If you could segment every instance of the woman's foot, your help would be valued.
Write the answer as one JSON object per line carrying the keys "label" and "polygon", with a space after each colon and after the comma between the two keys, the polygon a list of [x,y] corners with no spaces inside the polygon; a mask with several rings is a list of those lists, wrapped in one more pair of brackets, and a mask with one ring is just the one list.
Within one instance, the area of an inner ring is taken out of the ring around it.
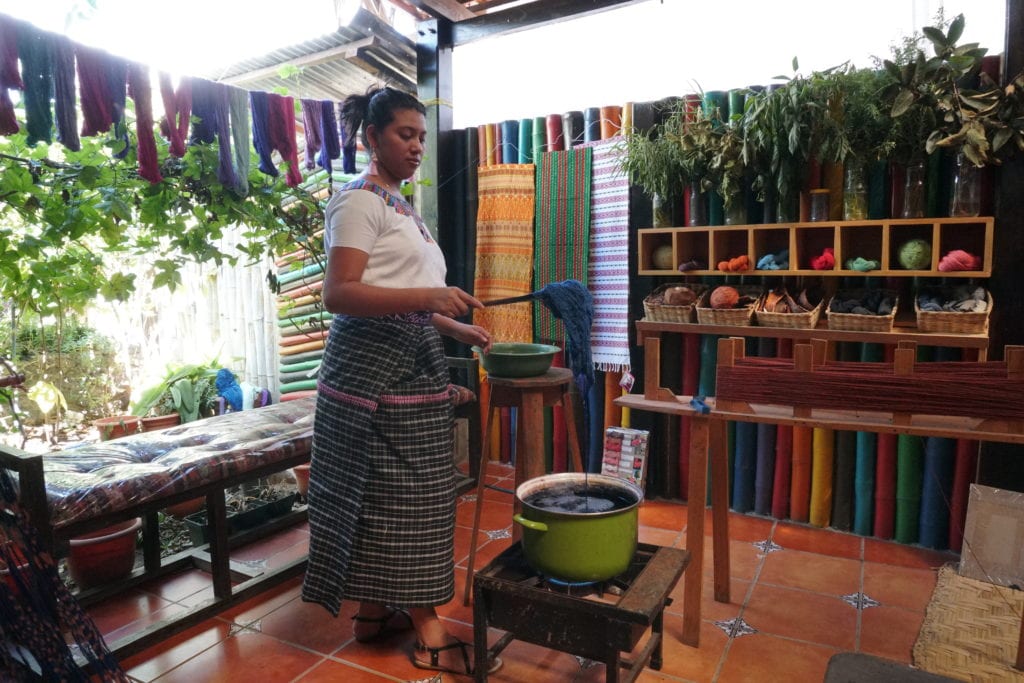
{"label": "woman's foot", "polygon": [[[474,646],[457,638],[452,637],[446,645],[432,647],[416,642],[413,658],[413,663],[415,667],[460,675],[470,676],[474,674],[475,657]],[[496,656],[489,662],[488,673],[495,673],[502,665],[502,660]]]}

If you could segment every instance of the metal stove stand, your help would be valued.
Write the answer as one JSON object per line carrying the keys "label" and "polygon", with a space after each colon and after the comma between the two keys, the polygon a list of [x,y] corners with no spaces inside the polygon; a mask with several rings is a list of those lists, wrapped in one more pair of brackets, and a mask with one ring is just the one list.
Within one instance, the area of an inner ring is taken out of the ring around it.
{"label": "metal stove stand", "polygon": [[[473,580],[474,603],[475,679],[478,683],[487,681],[488,663],[512,641],[516,639],[605,663],[607,683],[628,683],[635,680],[646,665],[659,670],[662,663],[663,609],[672,601],[668,597],[690,561],[689,551],[641,543],[628,570],[591,590],[589,595],[553,586],[529,566],[524,557],[520,543],[515,543],[476,574]],[[487,630],[489,626],[505,632],[492,647],[487,648]],[[629,657],[649,628],[652,633],[643,648],[633,657]]]}

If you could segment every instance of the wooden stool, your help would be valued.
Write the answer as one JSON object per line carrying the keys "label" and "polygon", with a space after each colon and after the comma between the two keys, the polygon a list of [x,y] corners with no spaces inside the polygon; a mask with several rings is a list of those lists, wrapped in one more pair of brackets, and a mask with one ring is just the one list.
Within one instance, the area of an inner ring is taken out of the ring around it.
{"label": "wooden stool", "polygon": [[[583,467],[572,402],[569,390],[573,375],[568,368],[553,367],[541,376],[521,378],[507,378],[488,375],[487,381],[490,387],[478,473],[477,492],[464,598],[464,604],[469,604],[472,589],[476,550],[476,538],[479,530],[486,478],[486,464],[490,459],[491,430],[501,408],[514,407],[518,409],[516,436],[515,487],[525,481],[545,474],[544,407],[562,406],[570,456],[574,470],[582,473]],[[514,528],[514,538],[520,535]],[[520,504],[515,500],[516,511]]]}

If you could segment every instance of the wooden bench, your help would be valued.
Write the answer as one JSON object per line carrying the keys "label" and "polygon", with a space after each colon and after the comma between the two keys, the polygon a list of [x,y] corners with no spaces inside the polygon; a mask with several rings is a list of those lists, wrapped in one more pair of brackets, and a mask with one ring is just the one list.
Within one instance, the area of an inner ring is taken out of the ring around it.
{"label": "wooden bench", "polygon": [[[306,520],[305,505],[256,528],[229,535],[225,490],[306,463],[310,460],[316,397],[309,397],[245,411],[226,413],[160,431],[144,433],[40,455],[0,446],[0,467],[17,473],[20,505],[26,510],[44,545],[57,558],[66,556],[69,539],[130,519],[143,518],[143,564],[124,580],[77,593],[78,600],[86,607],[142,582],[197,567],[211,574],[213,597],[185,612],[151,626],[141,632],[109,644],[116,658],[133,655],[222,611],[306,571],[305,556],[269,571],[230,561],[229,550]],[[209,531],[209,543],[161,558],[158,513],[167,507],[205,496]],[[453,382],[478,390],[478,367],[476,359],[448,357]],[[479,410],[475,401],[455,405],[455,418],[468,420],[470,449],[480,445]],[[473,485],[477,472],[456,482],[460,491]]]}
{"label": "wooden bench", "polygon": [[[79,602],[87,606],[132,586],[195,566],[211,573],[213,597],[186,611],[109,645],[117,658],[127,657],[211,617],[221,611],[301,573],[305,567],[305,557],[272,570],[258,571],[230,561],[228,550],[306,519],[304,507],[258,528],[229,535],[225,490],[309,461],[311,449],[315,400],[311,397],[248,411],[228,413],[160,431],[145,433],[41,455],[0,447],[0,467],[17,473],[19,500],[46,546],[57,558],[66,555],[69,539],[128,519],[143,518],[143,565],[124,580],[78,593]],[[199,497],[205,497],[210,539],[207,544],[161,559],[157,513],[166,507]]]}

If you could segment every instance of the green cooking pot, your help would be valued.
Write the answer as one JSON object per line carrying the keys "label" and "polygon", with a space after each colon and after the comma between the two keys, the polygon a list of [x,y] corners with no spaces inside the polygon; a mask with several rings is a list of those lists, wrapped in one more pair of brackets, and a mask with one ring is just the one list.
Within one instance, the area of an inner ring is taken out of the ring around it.
{"label": "green cooking pot", "polygon": [[522,548],[527,562],[540,573],[564,581],[603,581],[624,572],[629,567],[636,550],[638,535],[638,510],[644,492],[632,483],[613,477],[598,474],[560,473],[529,479],[515,490],[523,511],[513,516],[514,521],[522,526]]}
{"label": "green cooking pot", "polygon": [[478,347],[474,346],[472,350],[480,356],[481,363],[487,373],[497,377],[518,378],[538,376],[546,373],[550,367],[554,357],[560,350],[558,346],[543,344],[506,342],[492,344],[491,349],[485,353]]}

